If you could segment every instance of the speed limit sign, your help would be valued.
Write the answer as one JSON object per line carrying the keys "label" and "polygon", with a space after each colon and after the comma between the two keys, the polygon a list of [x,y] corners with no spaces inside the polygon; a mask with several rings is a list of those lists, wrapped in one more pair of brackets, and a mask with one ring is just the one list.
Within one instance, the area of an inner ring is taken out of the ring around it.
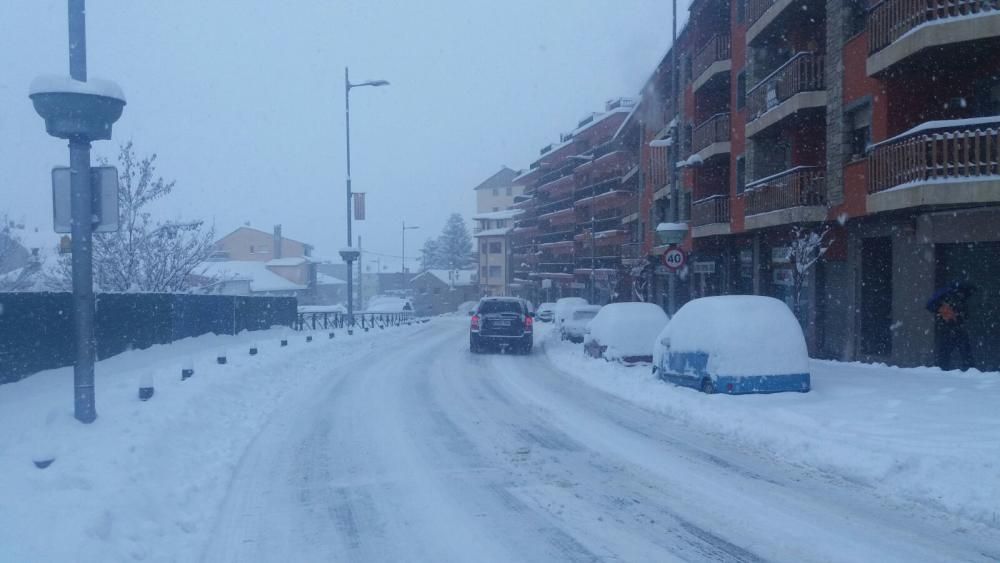
{"label": "speed limit sign", "polygon": [[663,254],[661,258],[663,265],[667,268],[673,270],[680,270],[685,264],[686,260],[686,256],[683,250],[676,247],[672,247]]}

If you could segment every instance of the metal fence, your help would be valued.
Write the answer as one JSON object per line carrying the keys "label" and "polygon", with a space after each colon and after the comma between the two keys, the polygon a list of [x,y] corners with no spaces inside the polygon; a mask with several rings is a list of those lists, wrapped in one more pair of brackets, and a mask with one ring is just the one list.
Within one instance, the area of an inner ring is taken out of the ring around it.
{"label": "metal fence", "polygon": [[[348,326],[348,317],[346,313],[334,312],[299,312],[294,326],[295,330],[319,330],[342,329]],[[391,313],[366,313],[354,313],[355,327],[364,330],[394,326],[400,326],[411,322],[415,319],[413,312]]]}
{"label": "metal fence", "polygon": [[[171,294],[98,294],[96,302],[95,326],[98,358],[103,359],[131,349],[141,349],[207,333],[234,334],[247,330],[261,330],[276,326],[292,326],[296,321],[297,299],[289,297],[256,297]],[[0,293],[0,384],[15,381],[34,372],[71,365],[74,359],[71,293]]]}

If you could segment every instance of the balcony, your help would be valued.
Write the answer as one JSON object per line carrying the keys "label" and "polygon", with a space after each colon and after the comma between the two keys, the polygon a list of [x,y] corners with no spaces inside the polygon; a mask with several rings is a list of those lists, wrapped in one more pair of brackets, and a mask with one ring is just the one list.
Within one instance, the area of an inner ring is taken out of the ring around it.
{"label": "balcony", "polygon": [[720,113],[711,117],[693,129],[692,136],[692,149],[704,163],[713,157],[729,154],[731,149],[730,140],[730,113]]}
{"label": "balcony", "polygon": [[822,221],[826,219],[825,190],[825,178],[823,168],[815,166],[799,166],[760,180],[747,184],[744,195],[746,206],[745,229],[750,230],[787,224]]}
{"label": "balcony", "polygon": [[884,0],[871,8],[867,17],[867,26],[869,33],[869,55],[866,66],[868,75],[875,75],[925,49],[991,38],[1000,37],[1000,0]]}
{"label": "balcony", "polygon": [[746,107],[747,124],[745,136],[750,137],[759,133],[800,111],[815,108],[825,108],[826,100],[823,54],[809,52],[799,52],[747,92]]}
{"label": "balcony", "polygon": [[692,203],[691,221],[692,225],[692,238],[730,234],[730,208],[728,195],[713,195]]}
{"label": "balcony", "polygon": [[746,20],[747,24],[746,43],[750,45],[770,27],[775,24],[773,28],[777,32],[789,29],[793,24],[798,23],[805,25],[815,24],[824,26],[823,19],[825,15],[825,2],[808,0],[746,0]]}
{"label": "balcony", "polygon": [[731,39],[729,34],[716,35],[709,39],[706,43],[692,59],[692,74],[694,78],[692,88],[694,93],[713,80],[716,76],[724,76],[731,71]]}
{"label": "balcony", "polygon": [[622,245],[622,253],[621,253],[623,262],[634,264],[640,261],[645,261],[646,255],[644,251],[642,242],[630,242]]}
{"label": "balcony", "polygon": [[1000,202],[1000,115],[984,118],[931,122],[920,125],[901,135],[875,145],[869,157],[867,209],[873,213],[923,206],[986,203]]}
{"label": "balcony", "polygon": [[564,224],[568,219],[571,220],[573,215],[573,198],[571,197],[549,202],[541,203],[537,209],[538,218],[548,221],[554,224]]}
{"label": "balcony", "polygon": [[599,254],[592,259],[589,254],[585,254],[576,258],[576,273],[583,273],[590,274],[591,262],[593,262],[593,269],[616,270],[622,265],[622,257],[619,251],[612,254]]}

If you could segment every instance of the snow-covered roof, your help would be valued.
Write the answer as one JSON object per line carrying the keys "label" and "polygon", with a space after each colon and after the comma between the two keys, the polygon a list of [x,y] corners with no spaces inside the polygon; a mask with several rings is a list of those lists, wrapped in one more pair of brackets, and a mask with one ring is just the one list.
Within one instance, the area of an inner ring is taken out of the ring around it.
{"label": "snow-covered roof", "polygon": [[339,305],[316,305],[298,306],[298,313],[347,313],[346,307]]}
{"label": "snow-covered roof", "polygon": [[321,273],[317,273],[317,285],[342,285],[346,284],[346,281],[336,277]]}
{"label": "snow-covered roof", "polygon": [[194,270],[193,275],[216,279],[221,282],[230,281],[249,281],[251,291],[256,292],[283,291],[294,291],[307,289],[305,285],[297,284],[275,273],[268,269],[266,263],[258,261],[205,261]]}
{"label": "snow-covered roof", "polygon": [[523,210],[519,209],[506,209],[508,210],[503,210],[492,212],[477,214],[472,217],[475,220],[505,220],[514,218],[523,213]]}
{"label": "snow-covered roof", "polygon": [[431,269],[423,272],[412,278],[411,282],[425,275],[431,275],[437,278],[442,282],[449,285],[463,286],[472,285],[478,282],[476,269],[458,270],[436,269]]}
{"label": "snow-covered roof", "polygon": [[477,238],[482,237],[498,236],[502,236],[508,234],[514,227],[504,227],[502,228],[490,229],[477,232],[472,236]]}
{"label": "snow-covered roof", "polygon": [[265,263],[269,266],[298,266],[311,261],[307,258],[303,257],[289,257],[283,258],[273,259]]}

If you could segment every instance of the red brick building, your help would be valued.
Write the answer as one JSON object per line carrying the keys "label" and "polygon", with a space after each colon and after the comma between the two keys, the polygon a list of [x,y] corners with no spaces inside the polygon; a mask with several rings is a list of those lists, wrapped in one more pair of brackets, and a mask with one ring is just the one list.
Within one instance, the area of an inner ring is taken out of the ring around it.
{"label": "red brick building", "polygon": [[[636,105],[613,136],[629,156],[614,157],[640,166],[627,178],[634,184],[633,212],[624,213],[619,228],[623,241],[616,299],[644,298],[660,303],[670,312],[694,296],[730,293],[774,295],[798,309],[814,356],[879,361],[906,365],[933,364],[937,342],[933,317],[923,306],[935,289],[957,280],[978,286],[967,321],[978,368],[1000,369],[1000,159],[1000,5],[994,0],[883,1],[872,5],[852,0],[693,0],[689,21],[647,82]],[[657,224],[687,223],[687,267],[675,275],[656,263],[667,247],[657,239]],[[828,252],[800,277],[786,255],[795,232],[827,232]],[[540,186],[559,178],[544,156],[528,174],[550,174]],[[577,265],[585,267],[583,237],[570,245]],[[523,274],[529,280],[555,268],[544,261]],[[552,237],[552,223],[538,223],[533,237]],[[572,216],[579,236],[586,212]],[[581,287],[578,266],[566,280]],[[591,149],[573,147],[565,153],[580,155]],[[562,185],[554,182],[542,191],[557,191]],[[574,191],[586,183],[573,181]]]}

